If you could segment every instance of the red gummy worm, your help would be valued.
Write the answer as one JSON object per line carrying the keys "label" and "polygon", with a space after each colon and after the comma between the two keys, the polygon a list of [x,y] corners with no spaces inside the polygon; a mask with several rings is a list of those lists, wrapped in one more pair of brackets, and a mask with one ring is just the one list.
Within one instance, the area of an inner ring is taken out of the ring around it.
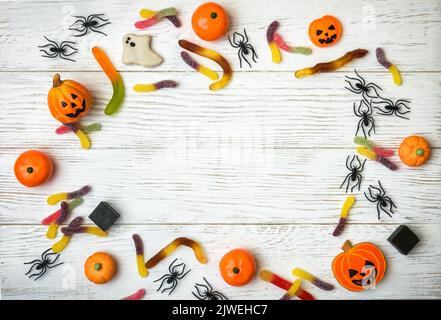
{"label": "red gummy worm", "polygon": [[133,234],[132,237],[133,240],[135,245],[136,255],[142,255],[144,254],[144,250],[143,243],[141,237],[137,234]]}
{"label": "red gummy worm", "polygon": [[48,225],[52,222],[58,219],[58,218],[61,214],[61,209],[58,210],[52,214],[43,219],[41,223],[44,225]]}
{"label": "red gummy worm", "polygon": [[67,193],[67,199],[73,199],[81,197],[85,195],[90,192],[91,188],[90,186],[86,185],[84,186],[78,190],[71,192]]}
{"label": "red gummy worm", "polygon": [[69,213],[68,205],[67,202],[63,201],[61,203],[61,211],[60,216],[56,219],[55,223],[58,225],[60,225],[66,220],[67,216]]}
{"label": "red gummy worm", "polygon": [[145,293],[145,291],[144,289],[140,289],[133,294],[123,298],[120,300],[140,300],[144,297]]}
{"label": "red gummy worm", "polygon": [[62,125],[55,130],[55,133],[59,135],[68,133],[74,131],[71,129],[73,128],[64,124]]}
{"label": "red gummy worm", "polygon": [[277,275],[273,273],[271,277],[270,283],[271,283],[282,289],[286,290],[287,291],[291,288],[292,284],[292,283]]}
{"label": "red gummy worm", "polygon": [[157,23],[160,19],[159,14],[155,14],[155,15],[148,19],[140,21],[138,21],[135,23],[135,27],[138,29],[145,29]]}
{"label": "red gummy worm", "polygon": [[297,297],[302,300],[315,300],[314,296],[308,292],[304,290],[301,288],[300,287],[296,294]]}

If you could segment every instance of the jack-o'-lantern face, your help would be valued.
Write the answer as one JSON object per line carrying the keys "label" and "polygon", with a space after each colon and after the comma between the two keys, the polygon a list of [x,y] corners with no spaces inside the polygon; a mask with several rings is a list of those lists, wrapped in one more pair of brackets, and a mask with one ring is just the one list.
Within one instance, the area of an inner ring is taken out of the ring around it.
{"label": "jack-o'-lantern face", "polygon": [[312,43],[319,47],[325,47],[332,46],[340,40],[342,33],[342,26],[339,20],[332,16],[327,15],[321,18],[315,20],[310,24],[309,29],[309,36]]}
{"label": "jack-o'-lantern face", "polygon": [[67,80],[61,81],[59,74],[54,75],[53,85],[48,94],[48,106],[51,113],[54,118],[63,123],[73,123],[78,121],[87,114],[92,103],[92,97],[88,90],[84,86],[77,82],[72,80]]}

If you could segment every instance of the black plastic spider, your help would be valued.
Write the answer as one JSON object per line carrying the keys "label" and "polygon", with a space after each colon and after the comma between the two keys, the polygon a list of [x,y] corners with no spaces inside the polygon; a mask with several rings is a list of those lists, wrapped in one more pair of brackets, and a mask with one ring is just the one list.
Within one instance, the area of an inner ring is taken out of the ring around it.
{"label": "black plastic spider", "polygon": [[[43,46],[39,46],[41,52],[44,52],[45,55],[42,55],[42,57],[52,58],[56,58],[58,56],[63,59],[75,62],[75,60],[68,58],[70,56],[74,54],[79,50],[75,48],[71,45],[75,45],[75,42],[69,41],[64,41],[59,44],[56,42],[47,38],[45,35],[44,37],[49,43]],[[67,52],[72,49],[72,52]]]}
{"label": "black plastic spider", "polygon": [[349,171],[350,169],[350,173],[346,176],[344,180],[340,186],[341,189],[346,182],[346,194],[348,191],[349,187],[352,183],[350,182],[355,183],[351,188],[351,193],[357,186],[359,191],[360,189],[361,184],[362,180],[362,177],[361,172],[363,171],[365,163],[367,159],[365,159],[362,163],[356,154],[353,156],[351,161],[349,161],[350,157],[350,155],[349,155],[346,160],[346,166]]}
{"label": "black plastic spider", "polygon": [[[231,40],[229,35],[228,38],[230,45],[234,48],[238,48],[238,55],[240,63],[240,68],[242,68],[242,58],[246,61],[250,68],[252,67],[250,63],[247,59],[246,56],[250,53],[251,53],[253,62],[256,62],[255,58],[258,58],[252,45],[248,44],[249,40],[245,28],[244,30],[244,35],[241,34],[237,32],[234,32]],[[236,40],[236,35],[240,39]]]}
{"label": "black plastic spider", "polygon": [[[380,214],[382,210],[385,213],[390,217],[393,217],[390,215],[394,214],[393,209],[393,208],[397,208],[393,201],[392,200],[389,196],[386,196],[386,194],[380,182],[381,181],[378,181],[379,187],[374,186],[370,185],[368,189],[369,193],[369,196],[365,191],[365,196],[369,201],[373,203],[377,203],[377,206],[378,220],[380,220]],[[372,191],[372,189],[374,190],[376,191]]]}
{"label": "black plastic spider", "polygon": [[375,126],[374,119],[372,116],[373,110],[372,105],[372,101],[366,102],[365,100],[361,100],[359,105],[357,109],[355,102],[353,106],[353,111],[356,116],[361,118],[358,123],[357,125],[357,129],[355,135],[356,137],[358,133],[360,129],[361,129],[365,138],[370,135],[371,131],[375,132]]}
{"label": "black plastic spider", "polygon": [[93,14],[86,17],[84,16],[72,16],[77,19],[69,28],[69,30],[79,32],[79,34],[74,34],[75,37],[79,37],[83,36],[87,34],[90,29],[93,32],[99,33],[108,36],[104,32],[97,30],[102,27],[111,23],[106,19],[102,18],[103,14]]}
{"label": "black plastic spider", "polygon": [[169,286],[163,289],[161,293],[163,293],[167,291],[169,291],[169,295],[172,293],[178,284],[178,280],[180,280],[184,278],[191,270],[191,269],[185,272],[186,266],[184,263],[182,263],[175,265],[173,264],[179,259],[176,259],[170,264],[169,269],[170,274],[166,274],[160,278],[154,281],[155,282],[162,281],[160,287],[156,290],[158,291],[162,288],[164,284],[170,285]]}
{"label": "black plastic spider", "polygon": [[382,98],[383,102],[381,102],[377,104],[381,106],[376,106],[373,108],[378,110],[377,113],[381,115],[394,115],[403,119],[409,120],[409,118],[402,116],[408,113],[410,113],[410,107],[407,106],[406,103],[410,103],[410,101],[402,99],[397,100],[394,104],[393,100]]}
{"label": "black plastic spider", "polygon": [[202,300],[229,300],[223,294],[217,291],[214,291],[211,285],[206,279],[204,276],[203,279],[207,285],[196,283],[195,286],[194,286],[197,292],[197,293],[192,292],[192,293],[197,299]]}
{"label": "black plastic spider", "polygon": [[[48,268],[54,268],[64,263],[63,262],[55,265],[54,265],[58,258],[59,258],[60,254],[52,253],[48,253],[51,249],[50,247],[49,249],[43,252],[41,256],[41,260],[34,260],[30,262],[24,263],[25,264],[32,264],[31,268],[29,270],[25,275],[28,275],[34,268],[35,267],[34,271],[38,271],[34,273],[32,273],[29,277],[30,279],[34,276],[36,276],[37,277],[33,280],[35,281],[41,277],[45,274]],[[56,255],[57,256],[53,259],[50,257],[54,255]]]}
{"label": "black plastic spider", "polygon": [[376,99],[382,99],[378,92],[382,90],[379,86],[374,83],[370,82],[371,83],[366,83],[365,79],[358,74],[356,70],[354,70],[357,77],[353,78],[348,76],[344,77],[346,78],[345,82],[347,82],[349,86],[345,88],[353,93],[357,94],[361,94],[365,100]]}

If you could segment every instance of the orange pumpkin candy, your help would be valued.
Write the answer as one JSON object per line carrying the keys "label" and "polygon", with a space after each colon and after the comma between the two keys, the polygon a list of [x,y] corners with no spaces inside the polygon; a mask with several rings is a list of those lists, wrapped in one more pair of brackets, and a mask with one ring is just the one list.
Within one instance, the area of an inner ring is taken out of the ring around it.
{"label": "orange pumpkin candy", "polygon": [[354,246],[348,241],[346,241],[342,248],[344,252],[335,257],[332,263],[332,268],[335,278],[342,286],[351,291],[361,291],[369,287],[370,285],[377,284],[383,279],[386,269],[386,261],[384,256],[380,249],[371,243],[366,242],[358,244]]}
{"label": "orange pumpkin candy", "polygon": [[229,284],[233,286],[242,286],[250,282],[254,276],[256,270],[256,266],[254,258],[248,251],[241,249],[235,249],[225,254],[220,261],[219,266],[222,278]]}
{"label": "orange pumpkin candy", "polygon": [[89,256],[84,265],[84,271],[87,278],[92,282],[96,284],[102,284],[106,283],[112,279],[115,275],[117,270],[117,266],[115,261],[112,256],[104,252],[97,252],[90,256]]}
{"label": "orange pumpkin candy", "polygon": [[315,20],[310,24],[308,33],[311,41],[313,44],[319,47],[327,47],[331,46],[335,44],[340,40],[342,33],[342,26],[340,21],[335,17],[327,15]]}
{"label": "orange pumpkin candy", "polygon": [[229,24],[228,14],[221,6],[216,3],[212,2],[208,2],[199,6],[194,12],[192,16],[192,27],[194,31],[202,40],[211,41],[215,40],[225,35],[228,30]]}
{"label": "orange pumpkin candy", "polygon": [[18,181],[25,186],[30,187],[35,187],[40,185],[48,181],[51,177],[53,173],[53,163],[49,157],[45,154],[39,151],[35,150],[28,150],[20,155],[17,159],[14,165],[14,173]]}
{"label": "orange pumpkin candy", "polygon": [[399,156],[402,162],[409,166],[413,167],[417,167],[423,165],[430,157],[431,153],[431,149],[429,144],[426,139],[420,136],[414,136],[410,136],[404,139],[399,148]]}
{"label": "orange pumpkin candy", "polygon": [[49,91],[47,100],[49,109],[53,117],[57,120],[63,123],[73,123],[78,121],[87,114],[93,101],[92,96],[86,87],[75,81],[71,80],[61,80],[59,74],[55,74],[53,78],[53,86]]}

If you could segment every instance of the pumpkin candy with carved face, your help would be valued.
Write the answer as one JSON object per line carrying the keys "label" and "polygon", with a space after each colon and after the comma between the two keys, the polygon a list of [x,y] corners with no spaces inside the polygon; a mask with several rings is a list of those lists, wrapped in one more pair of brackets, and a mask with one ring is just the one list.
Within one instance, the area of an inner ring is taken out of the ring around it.
{"label": "pumpkin candy with carved face", "polygon": [[327,47],[331,46],[335,44],[340,40],[342,33],[342,26],[340,21],[336,18],[329,15],[323,17],[315,20],[310,24],[308,33],[312,43],[319,47]]}
{"label": "pumpkin candy with carved face", "polygon": [[335,257],[332,263],[332,268],[335,278],[342,286],[351,291],[362,291],[377,284],[383,279],[386,269],[386,261],[384,256],[380,249],[371,243],[366,242],[358,244],[354,246],[348,241],[346,241],[342,248],[344,252]]}
{"label": "pumpkin candy with carved face", "polygon": [[71,80],[61,80],[59,74],[55,74],[53,78],[53,87],[49,90],[48,97],[48,107],[53,117],[60,122],[65,124],[77,122],[87,114],[93,101],[92,96],[86,87],[75,81]]}

